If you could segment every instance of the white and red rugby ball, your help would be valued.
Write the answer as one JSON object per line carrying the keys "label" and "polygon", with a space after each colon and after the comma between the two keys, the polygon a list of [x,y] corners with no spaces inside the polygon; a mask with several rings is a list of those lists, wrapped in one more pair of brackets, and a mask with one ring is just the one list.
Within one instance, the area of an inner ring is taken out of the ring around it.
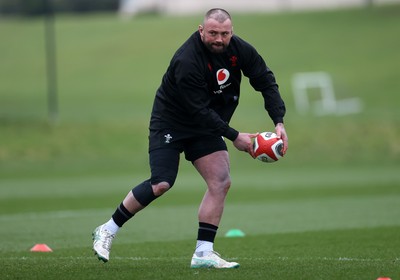
{"label": "white and red rugby ball", "polygon": [[255,139],[253,145],[254,152],[257,159],[263,162],[269,163],[278,161],[283,155],[282,151],[283,147],[283,141],[277,137],[276,133],[270,132],[261,132]]}

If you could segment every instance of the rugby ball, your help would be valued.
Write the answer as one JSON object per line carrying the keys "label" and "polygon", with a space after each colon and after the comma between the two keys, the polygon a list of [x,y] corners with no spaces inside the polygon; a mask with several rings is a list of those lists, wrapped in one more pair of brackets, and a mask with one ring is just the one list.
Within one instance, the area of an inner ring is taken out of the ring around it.
{"label": "rugby ball", "polygon": [[270,132],[263,132],[258,134],[254,141],[253,145],[254,153],[257,159],[263,162],[269,163],[278,161],[283,156],[282,152],[283,146],[283,141],[277,137],[276,133]]}

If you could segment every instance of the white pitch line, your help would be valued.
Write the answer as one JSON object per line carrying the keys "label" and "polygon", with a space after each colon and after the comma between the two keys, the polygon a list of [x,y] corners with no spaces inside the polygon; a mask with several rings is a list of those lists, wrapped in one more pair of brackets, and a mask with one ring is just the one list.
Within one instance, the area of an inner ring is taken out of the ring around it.
{"label": "white pitch line", "polygon": [[[288,257],[278,257],[274,258],[268,257],[266,258],[228,258],[228,260],[233,260],[238,261],[242,260],[251,261],[272,261],[276,260],[285,261],[302,261],[306,260],[315,261],[327,261],[350,262],[381,262],[386,260],[380,259],[360,258],[340,257],[336,258],[332,257],[314,257],[308,258],[294,257],[296,258]],[[116,256],[111,259],[111,261],[116,260],[144,261],[148,261],[152,260],[156,261],[169,260],[190,260],[190,257],[170,257],[166,258],[162,257],[124,257]],[[55,257],[50,259],[67,260],[94,260],[98,259],[94,256],[76,257],[71,256],[67,257]],[[13,260],[24,261],[32,259],[37,259],[37,255],[33,256],[26,257],[28,256],[18,257],[0,257],[0,260]],[[397,258],[391,261],[400,262],[400,258]],[[50,258],[45,257],[47,260]]]}

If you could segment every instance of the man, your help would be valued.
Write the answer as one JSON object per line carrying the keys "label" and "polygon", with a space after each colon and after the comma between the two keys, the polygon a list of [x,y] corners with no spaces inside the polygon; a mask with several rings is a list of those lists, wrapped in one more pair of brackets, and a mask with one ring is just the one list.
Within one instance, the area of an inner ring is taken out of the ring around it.
{"label": "man", "polygon": [[175,181],[179,165],[180,153],[184,152],[186,160],[190,161],[204,179],[207,186],[207,190],[200,205],[198,212],[199,225],[197,243],[191,262],[191,268],[209,267],[220,268],[239,268],[239,263],[225,261],[214,251],[213,244],[222,215],[226,195],[231,184],[229,160],[225,138],[229,139],[237,149],[248,153],[254,158],[252,146],[252,138],[256,137],[257,133],[242,133],[229,126],[229,122],[238,104],[242,72],[248,79],[255,90],[260,91],[264,99],[265,107],[275,125],[276,134],[283,140],[283,154],[288,149],[288,139],[283,123],[285,112],[285,105],[281,98],[274,76],[261,57],[251,45],[233,34],[232,22],[229,13],[222,9],[212,9],[206,13],[203,24],[197,30],[177,51],[171,61],[155,97],[150,121],[149,152],[151,177],[132,189],[118,207],[108,222],[96,228],[93,234],[93,248],[99,259],[108,262],[112,241],[121,226],[137,213],[171,188]]}

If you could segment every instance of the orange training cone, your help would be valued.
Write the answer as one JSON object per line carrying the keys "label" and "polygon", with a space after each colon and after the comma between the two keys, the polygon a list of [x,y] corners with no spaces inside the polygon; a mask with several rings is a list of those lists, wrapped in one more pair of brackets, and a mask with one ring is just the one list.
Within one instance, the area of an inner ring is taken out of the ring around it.
{"label": "orange training cone", "polygon": [[52,249],[48,246],[45,244],[37,244],[31,248],[30,251],[33,252],[52,252]]}

